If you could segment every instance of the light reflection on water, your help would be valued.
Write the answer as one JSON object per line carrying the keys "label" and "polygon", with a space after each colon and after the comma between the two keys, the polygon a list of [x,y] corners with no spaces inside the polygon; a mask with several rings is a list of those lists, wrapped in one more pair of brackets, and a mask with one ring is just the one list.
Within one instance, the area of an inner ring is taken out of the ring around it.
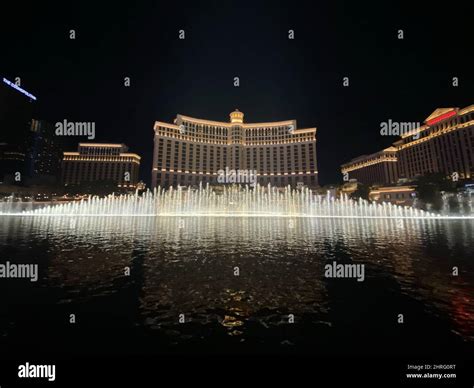
{"label": "light reflection on water", "polygon": [[[309,316],[312,323],[331,327],[334,323],[332,312],[338,309],[344,298],[349,299],[360,312],[374,317],[377,312],[360,300],[354,301],[355,296],[377,298],[376,292],[382,290],[420,302],[428,313],[449,320],[452,331],[465,340],[473,339],[474,221],[332,219],[299,218],[293,219],[263,218],[80,218],[15,218],[3,217],[0,221],[0,246],[4,261],[22,257],[25,262],[34,262],[39,245],[46,260],[39,287],[60,287],[67,292],[57,303],[68,303],[74,300],[83,303],[118,292],[117,281],[128,281],[124,274],[124,267],[132,268],[131,280],[139,290],[137,325],[166,331],[167,335],[179,338],[181,334],[177,322],[179,314],[185,314],[186,320],[202,326],[218,323],[230,336],[247,337],[249,324],[265,328],[283,325],[289,313],[297,317]],[[365,264],[366,281],[361,284],[351,280],[328,280],[324,278],[324,264],[334,261]],[[459,277],[451,276],[452,266],[459,266]],[[233,275],[235,267],[239,268],[240,276]]]}

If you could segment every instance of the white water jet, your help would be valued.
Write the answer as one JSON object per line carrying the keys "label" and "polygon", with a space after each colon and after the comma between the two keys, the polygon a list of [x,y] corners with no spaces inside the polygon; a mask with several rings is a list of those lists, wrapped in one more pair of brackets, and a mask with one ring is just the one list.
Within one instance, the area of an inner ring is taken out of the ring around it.
{"label": "white water jet", "polygon": [[31,216],[130,216],[153,217],[175,216],[182,217],[302,217],[337,218],[401,218],[474,219],[474,215],[464,216],[448,216],[416,209],[384,203],[380,204],[360,199],[356,201],[349,198],[345,195],[340,198],[333,198],[329,193],[325,196],[313,194],[308,188],[297,190],[287,187],[282,190],[269,185],[265,187],[259,186],[251,189],[247,186],[243,188],[238,186],[224,187],[222,192],[218,193],[208,186],[196,190],[186,187],[171,188],[167,190],[159,187],[140,196],[138,193],[118,196],[112,195],[103,198],[91,197],[85,200],[47,206],[37,209],[20,211],[1,211],[0,215]]}

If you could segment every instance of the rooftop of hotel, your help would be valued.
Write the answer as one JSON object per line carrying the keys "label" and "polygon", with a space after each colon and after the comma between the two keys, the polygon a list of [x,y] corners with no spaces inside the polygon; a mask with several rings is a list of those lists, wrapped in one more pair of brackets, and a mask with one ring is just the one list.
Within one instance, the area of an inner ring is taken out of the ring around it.
{"label": "rooftop of hotel", "polygon": [[275,127],[288,126],[292,125],[296,131],[311,131],[316,132],[316,128],[314,127],[303,129],[297,129],[297,122],[293,119],[281,121],[266,122],[248,123],[244,123],[244,113],[236,109],[229,114],[230,120],[227,122],[204,119],[196,118],[180,114],[174,119],[173,124],[157,121],[155,123],[155,128],[157,125],[161,126],[177,128],[179,124],[184,123],[182,122],[202,125],[206,125],[218,127],[225,127],[229,128],[237,125],[241,127],[250,129],[254,128]]}
{"label": "rooftop of hotel", "polygon": [[369,159],[380,157],[380,156],[385,155],[396,152],[397,150],[395,147],[391,146],[381,151],[376,152],[371,154],[367,154],[361,155],[352,159],[348,162],[344,164],[343,165],[343,166],[348,165]]}

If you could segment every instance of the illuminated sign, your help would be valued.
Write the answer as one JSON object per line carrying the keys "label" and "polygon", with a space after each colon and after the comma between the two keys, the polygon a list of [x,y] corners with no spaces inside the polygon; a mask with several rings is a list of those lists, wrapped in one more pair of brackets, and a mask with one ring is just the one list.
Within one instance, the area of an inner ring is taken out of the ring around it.
{"label": "illuminated sign", "polygon": [[34,100],[36,100],[36,97],[31,94],[10,81],[5,78],[3,78],[3,82],[13,88],[17,90],[28,97]]}
{"label": "illuminated sign", "polygon": [[426,123],[431,126],[439,122],[455,115],[456,115],[456,111],[450,111],[428,121]]}

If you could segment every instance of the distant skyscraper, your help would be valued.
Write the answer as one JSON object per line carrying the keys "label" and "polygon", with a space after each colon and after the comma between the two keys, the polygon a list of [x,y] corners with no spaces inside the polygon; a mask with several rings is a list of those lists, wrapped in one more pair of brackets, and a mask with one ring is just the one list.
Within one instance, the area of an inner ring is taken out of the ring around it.
{"label": "distant skyscraper", "polygon": [[86,182],[99,182],[104,181],[114,182],[118,187],[131,189],[136,188],[139,176],[140,156],[134,153],[128,153],[128,147],[123,144],[95,143],[79,143],[78,152],[64,152],[62,167],[62,180],[65,185],[77,185]]}
{"label": "distant skyscraper", "polygon": [[0,143],[0,184],[8,184],[21,183],[22,175],[20,175],[20,181],[15,181],[16,174],[18,173],[25,175],[25,152],[24,148],[17,145],[10,144],[6,143]]}
{"label": "distant skyscraper", "polygon": [[53,125],[44,121],[36,120],[32,120],[26,159],[27,165],[27,173],[35,183],[54,183],[60,180],[60,174],[63,146],[61,142],[61,138],[55,135],[54,129]]}
{"label": "distant skyscraper", "polygon": [[35,114],[36,105],[32,95],[13,83],[3,78],[0,83],[0,182],[5,183],[14,183],[23,184],[27,175],[27,167],[26,158],[30,136],[31,121]]}
{"label": "distant skyscraper", "polygon": [[244,123],[244,114],[236,110],[230,114],[230,122],[219,122],[178,115],[172,124],[156,121],[154,127],[155,132],[152,177],[152,188],[157,186],[196,185],[202,183],[217,184],[219,170],[236,170],[256,171],[257,184],[264,185],[270,183],[276,186],[296,185],[300,183],[310,186],[318,186],[318,176],[316,150],[316,128],[297,129],[296,120],[260,123]]}

